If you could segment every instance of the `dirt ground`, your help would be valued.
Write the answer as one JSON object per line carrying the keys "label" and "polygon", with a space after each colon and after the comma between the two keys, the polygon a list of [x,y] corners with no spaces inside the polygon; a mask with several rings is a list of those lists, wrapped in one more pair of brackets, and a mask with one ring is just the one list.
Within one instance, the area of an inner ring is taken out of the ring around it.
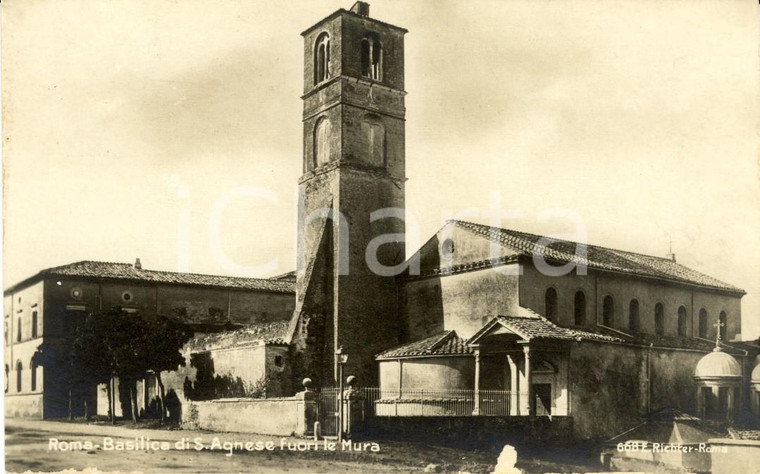
{"label": "dirt ground", "polygon": [[[103,472],[218,473],[244,472],[259,473],[331,473],[354,472],[360,473],[411,472],[461,472],[484,473],[493,472],[499,450],[467,450],[407,442],[377,441],[378,452],[373,452],[370,445],[363,451],[342,450],[338,444],[333,452],[321,442],[307,451],[291,450],[299,441],[303,450],[303,439],[270,436],[190,431],[138,430],[121,427],[87,425],[75,423],[8,420],[6,424],[5,449],[6,472],[54,472],[68,469]],[[564,452],[547,448],[545,453],[531,452],[528,457],[520,458],[517,466],[525,472],[580,472],[598,469],[590,455]],[[261,451],[233,450],[231,455],[224,442],[259,442],[265,448]],[[196,440],[204,447],[196,451]],[[266,442],[272,443],[266,450]]]}

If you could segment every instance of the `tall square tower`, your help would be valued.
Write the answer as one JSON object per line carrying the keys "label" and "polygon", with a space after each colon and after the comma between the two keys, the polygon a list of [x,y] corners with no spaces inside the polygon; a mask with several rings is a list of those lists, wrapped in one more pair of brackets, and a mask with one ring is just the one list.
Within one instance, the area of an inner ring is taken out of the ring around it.
{"label": "tall square tower", "polygon": [[301,360],[302,374],[329,384],[336,371],[335,348],[342,347],[349,356],[345,373],[359,376],[362,383],[377,383],[377,370],[373,355],[398,343],[397,288],[392,268],[403,264],[405,258],[404,191],[405,180],[404,29],[370,18],[368,3],[358,2],[349,10],[338,10],[302,33],[304,44],[303,174],[299,181],[299,268],[296,309],[299,327],[296,333],[296,351]]}

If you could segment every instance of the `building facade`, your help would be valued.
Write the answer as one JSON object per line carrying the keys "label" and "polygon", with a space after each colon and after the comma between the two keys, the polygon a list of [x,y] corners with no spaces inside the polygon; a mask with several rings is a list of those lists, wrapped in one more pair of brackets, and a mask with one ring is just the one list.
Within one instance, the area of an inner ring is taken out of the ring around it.
{"label": "building facade", "polygon": [[[349,11],[339,10],[305,31],[304,80],[303,175],[299,181],[301,192],[297,300],[291,337],[294,371],[329,386],[335,381],[338,348],[349,354],[345,369],[367,385],[378,384],[382,395],[375,408],[382,417],[426,412],[444,415],[533,417],[547,415],[571,418],[576,435],[583,437],[612,435],[634,422],[644,413],[669,406],[693,412],[697,409],[694,367],[711,350],[720,331],[721,349],[749,374],[754,349],[741,343],[741,289],[678,264],[673,256],[664,258],[564,241],[462,221],[450,221],[406,262],[397,257],[404,254],[403,219],[379,218],[391,215],[404,217],[404,140],[403,37],[406,31],[370,17],[368,4],[357,2]],[[460,400],[464,397],[470,402],[446,413],[445,399]],[[495,399],[480,400],[483,392],[502,397],[495,412]],[[748,394],[749,378],[744,378],[742,394]],[[375,256],[384,266],[372,265]]]}
{"label": "building facade", "polygon": [[[59,364],[43,367],[35,366],[33,355],[43,342],[60,342],[72,337],[77,327],[89,313],[118,306],[129,313],[163,315],[186,323],[200,334],[286,321],[290,319],[294,305],[294,281],[288,277],[280,279],[252,279],[144,270],[138,260],[135,265],[115,263],[85,261],[43,270],[34,276],[7,289],[4,294],[5,374],[5,415],[53,418],[68,415],[68,389],[70,376],[62,359]],[[72,410],[75,416],[84,414],[84,402],[88,400],[91,413],[95,413],[97,395],[94,387],[75,387]]]}
{"label": "building facade", "polygon": [[[298,264],[295,278],[251,279],[147,271],[136,265],[85,262],[49,269],[5,291],[6,413],[49,417],[61,415],[65,371],[33,367],[32,355],[42,341],[67,337],[86,313],[117,305],[134,312],[149,312],[175,317],[196,328],[200,334],[186,347],[187,366],[163,375],[164,383],[182,399],[222,398],[218,387],[240,378],[242,384],[272,378],[280,381],[268,387],[267,395],[291,395],[306,376],[319,388],[336,385],[340,364],[364,386],[379,387],[380,399],[370,401],[377,416],[436,416],[564,419],[578,438],[609,437],[637,423],[641,415],[668,407],[690,413],[707,413],[707,406],[721,406],[724,391],[698,390],[707,379],[695,367],[718,345],[721,358],[735,360],[740,375],[731,372],[731,409],[757,405],[758,380],[749,380],[758,347],[741,341],[741,289],[681,265],[676,260],[549,238],[465,221],[449,221],[412,256],[405,260],[405,134],[404,29],[370,17],[369,5],[359,1],[349,10],[338,10],[304,31],[303,173],[299,180]],[[93,400],[99,395],[87,391],[76,400]],[[146,377],[146,393],[154,387]]]}

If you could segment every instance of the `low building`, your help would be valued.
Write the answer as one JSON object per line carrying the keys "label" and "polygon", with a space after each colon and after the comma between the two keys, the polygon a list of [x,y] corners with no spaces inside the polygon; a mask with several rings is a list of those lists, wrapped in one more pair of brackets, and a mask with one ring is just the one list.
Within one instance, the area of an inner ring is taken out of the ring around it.
{"label": "low building", "polygon": [[[68,374],[63,360],[57,365],[37,367],[33,360],[34,353],[43,342],[59,342],[71,337],[88,313],[117,306],[129,312],[163,315],[177,319],[191,326],[199,334],[212,333],[289,320],[294,308],[294,281],[289,273],[273,279],[242,278],[150,270],[143,269],[138,258],[135,264],[84,261],[46,269],[4,291],[5,383],[5,415],[47,418],[67,416],[69,412]],[[76,387],[72,396],[72,413],[78,417],[84,413],[86,401],[91,414],[95,413],[98,397],[94,387]]]}

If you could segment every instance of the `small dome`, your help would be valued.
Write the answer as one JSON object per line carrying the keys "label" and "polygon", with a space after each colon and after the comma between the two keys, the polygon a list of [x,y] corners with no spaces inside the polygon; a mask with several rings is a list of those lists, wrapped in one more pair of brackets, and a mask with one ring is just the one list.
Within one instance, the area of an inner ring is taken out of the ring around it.
{"label": "small dome", "polygon": [[760,364],[757,364],[754,368],[751,374],[751,383],[760,383]]}
{"label": "small dome", "polygon": [[730,355],[717,348],[712,352],[704,356],[697,364],[694,375],[697,378],[732,378],[741,377],[741,368],[737,360]]}

